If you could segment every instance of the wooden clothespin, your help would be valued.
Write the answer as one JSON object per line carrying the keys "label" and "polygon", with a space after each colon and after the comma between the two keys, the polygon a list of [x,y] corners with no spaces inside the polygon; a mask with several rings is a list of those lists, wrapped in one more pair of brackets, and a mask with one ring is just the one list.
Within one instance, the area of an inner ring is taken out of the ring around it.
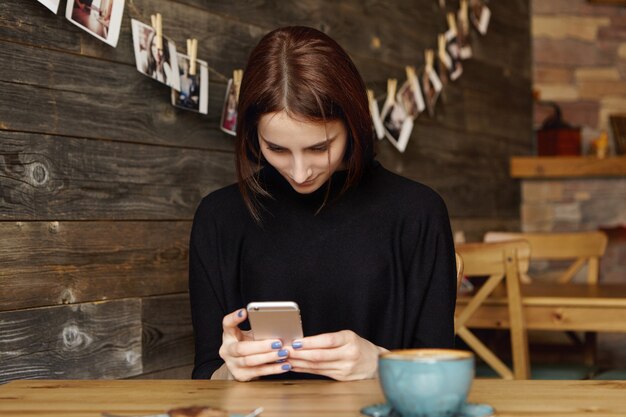
{"label": "wooden clothespin", "polygon": [[162,22],[162,17],[160,13],[156,13],[156,15],[151,15],[151,20],[152,26],[156,32],[156,45],[158,49],[162,50],[163,48]]}
{"label": "wooden clothespin", "polygon": [[447,15],[447,19],[449,30],[456,34],[457,33],[457,28],[455,14],[453,13],[448,13]]}
{"label": "wooden clothespin", "polygon": [[193,38],[194,39],[187,39],[187,54],[189,57],[189,75],[196,75],[197,46],[198,44],[197,39]]}
{"label": "wooden clothespin", "polygon": [[395,101],[395,97],[397,89],[397,79],[388,79],[387,84],[387,95],[384,106],[385,107],[394,103]]}
{"label": "wooden clothespin", "polygon": [[464,31],[467,31],[469,27],[468,6],[468,1],[466,0],[461,0],[460,5],[459,16],[460,22],[462,26]]}
{"label": "wooden clothespin", "polygon": [[425,72],[428,73],[432,72],[434,68],[434,51],[431,49],[426,49],[425,52]]}
{"label": "wooden clothespin", "polygon": [[412,66],[407,66],[405,67],[407,79],[408,80],[412,83],[418,80],[417,79],[415,68]]}
{"label": "wooden clothespin", "polygon": [[243,70],[241,69],[237,69],[233,71],[233,83],[237,100],[239,99],[239,93],[242,79],[243,75]]}
{"label": "wooden clothespin", "polygon": [[369,89],[367,89],[367,93],[368,101],[370,104],[370,105],[374,102],[375,98],[374,99],[374,94],[373,90]]}
{"label": "wooden clothespin", "polygon": [[446,50],[446,43],[445,34],[439,34],[438,37],[438,53],[439,57],[441,60],[445,60]]}

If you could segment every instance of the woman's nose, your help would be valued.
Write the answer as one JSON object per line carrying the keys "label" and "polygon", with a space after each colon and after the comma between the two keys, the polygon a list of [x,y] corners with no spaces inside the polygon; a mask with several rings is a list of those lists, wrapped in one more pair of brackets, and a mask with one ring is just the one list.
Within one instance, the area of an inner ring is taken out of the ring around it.
{"label": "woman's nose", "polygon": [[293,180],[297,183],[302,183],[308,180],[312,174],[312,170],[307,165],[306,161],[302,158],[295,157],[293,162],[292,171],[291,175]]}

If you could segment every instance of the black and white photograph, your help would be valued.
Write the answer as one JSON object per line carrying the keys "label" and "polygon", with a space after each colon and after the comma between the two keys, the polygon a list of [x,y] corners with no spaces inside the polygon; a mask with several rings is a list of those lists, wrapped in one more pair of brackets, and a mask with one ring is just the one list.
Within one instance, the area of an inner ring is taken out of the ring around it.
{"label": "black and white photograph", "polygon": [[68,0],[66,7],[66,18],[71,22],[97,38],[116,48],[118,42],[121,24],[124,8],[125,0]]}
{"label": "black and white photograph", "polygon": [[459,45],[458,44],[456,31],[448,30],[445,35],[446,41],[446,49],[450,58],[451,68],[449,71],[449,80],[454,81],[462,75],[463,71],[463,67],[461,62]]}
{"label": "black and white photograph", "polygon": [[465,60],[471,58],[473,54],[471,44],[471,38],[468,14],[468,10],[467,1],[461,1],[461,7],[457,14],[457,42],[459,50],[459,55],[460,59]]}
{"label": "black and white photograph", "polygon": [[420,77],[427,111],[430,116],[434,116],[436,103],[438,99],[443,87],[442,83],[433,67],[425,67]]}
{"label": "black and white photograph", "polygon": [[396,149],[402,153],[405,151],[413,128],[413,118],[406,113],[402,105],[395,101],[391,106],[387,108],[385,113],[381,114],[382,119],[385,132],[385,136]]}
{"label": "black and white photograph", "polygon": [[420,85],[416,77],[412,77],[412,79],[407,79],[398,91],[396,97],[396,101],[403,107],[404,111],[408,117],[415,119],[419,114],[425,110],[425,104]]}
{"label": "black and white photograph", "polygon": [[208,88],[209,84],[208,69],[207,62],[196,59],[196,74],[190,74],[190,56],[178,53],[178,62],[180,77],[180,90],[172,89],[172,104],[176,107],[205,114],[208,114]]}
{"label": "black and white photograph", "polygon": [[134,50],[137,70],[143,74],[151,78],[177,90],[180,90],[180,79],[176,47],[173,41],[164,36],[162,49],[158,47],[157,34],[155,29],[135,19],[131,19]]}
{"label": "black and white photograph", "polygon": [[383,139],[385,135],[384,127],[382,122],[380,110],[376,99],[372,90],[367,90],[369,106],[370,113],[374,127],[376,135],[379,140]]}
{"label": "black and white photograph", "polygon": [[485,0],[470,0],[470,19],[475,27],[481,35],[485,35],[487,32],[491,16],[491,12],[485,3]]}
{"label": "black and white photograph", "polygon": [[37,0],[55,14],[59,13],[58,12],[59,7],[60,3],[60,0]]}
{"label": "black and white photograph", "polygon": [[237,93],[235,84],[232,78],[228,81],[220,125],[221,130],[229,134],[234,136],[236,135],[237,115]]}

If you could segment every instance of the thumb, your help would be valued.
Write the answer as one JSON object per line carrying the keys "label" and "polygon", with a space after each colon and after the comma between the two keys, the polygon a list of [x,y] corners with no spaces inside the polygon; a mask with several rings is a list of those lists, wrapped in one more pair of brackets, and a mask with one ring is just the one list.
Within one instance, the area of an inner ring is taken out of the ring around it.
{"label": "thumb", "polygon": [[241,308],[225,316],[223,320],[223,327],[224,333],[231,335],[236,335],[240,331],[238,327],[239,324],[246,320],[247,316],[247,312],[245,308]]}

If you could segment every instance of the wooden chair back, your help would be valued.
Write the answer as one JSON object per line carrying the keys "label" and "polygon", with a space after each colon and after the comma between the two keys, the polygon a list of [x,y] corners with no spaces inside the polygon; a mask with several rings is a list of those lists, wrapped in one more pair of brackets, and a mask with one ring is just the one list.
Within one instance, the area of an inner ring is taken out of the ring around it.
{"label": "wooden chair back", "polygon": [[[576,232],[558,233],[548,232],[526,233],[502,232],[488,232],[484,237],[484,242],[497,242],[522,239],[529,242],[532,254],[531,260],[571,260],[574,262],[557,278],[560,283],[569,283],[581,268],[587,265],[587,275],[586,280],[588,284],[597,284],[599,275],[599,260],[605,253],[608,241],[607,235],[600,231],[589,231],[587,232]],[[522,281],[530,281],[529,276],[525,275]]]}
{"label": "wooden chair back", "polygon": [[[463,274],[469,278],[480,276],[489,276],[487,280],[472,296],[460,295],[460,297],[471,297],[463,310],[456,316],[455,325],[456,332],[475,352],[479,356],[502,377],[506,379],[528,379],[530,371],[529,366],[528,344],[522,309],[522,304],[520,288],[520,274],[527,272],[530,254],[530,246],[528,242],[522,240],[492,243],[474,243],[457,245],[456,250],[463,260]],[[473,334],[468,327],[468,322],[470,318],[503,281],[505,285],[508,305],[513,363],[512,370]]]}
{"label": "wooden chair back", "polygon": [[463,261],[462,257],[460,256],[458,252],[455,252],[456,264],[457,288],[457,292],[459,291],[463,277],[464,268]]}

